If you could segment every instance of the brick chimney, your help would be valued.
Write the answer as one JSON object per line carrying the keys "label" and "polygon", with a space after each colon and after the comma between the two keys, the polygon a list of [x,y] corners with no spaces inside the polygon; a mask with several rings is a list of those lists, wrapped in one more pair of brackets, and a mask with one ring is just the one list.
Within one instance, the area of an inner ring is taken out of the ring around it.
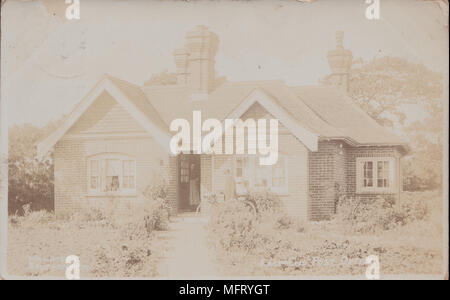
{"label": "brick chimney", "polygon": [[207,94],[214,89],[215,79],[215,57],[217,50],[219,41],[217,35],[209,31],[207,27],[203,26],[197,26],[194,30],[187,33],[186,38],[185,47],[182,49],[177,49],[174,53],[174,57],[177,70],[177,84],[187,84],[192,88],[193,93],[202,94]]}
{"label": "brick chimney", "polygon": [[344,49],[343,45],[344,31],[336,31],[336,49],[329,51],[327,55],[329,66],[330,66],[331,74],[329,78],[331,84],[340,87],[346,91],[348,91],[349,77],[350,69],[352,62],[353,57],[351,51]]}
{"label": "brick chimney", "polygon": [[177,80],[177,84],[178,84],[182,85],[187,84],[188,76],[188,58],[189,54],[185,51],[187,50],[183,49],[178,49],[174,51],[174,58],[177,70],[176,69]]}

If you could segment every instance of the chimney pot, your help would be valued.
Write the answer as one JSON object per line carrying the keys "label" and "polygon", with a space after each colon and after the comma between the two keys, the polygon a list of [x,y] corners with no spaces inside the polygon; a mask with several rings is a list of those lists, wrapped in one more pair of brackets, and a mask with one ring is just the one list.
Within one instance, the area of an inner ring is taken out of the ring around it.
{"label": "chimney pot", "polygon": [[179,49],[174,52],[175,63],[177,67],[177,83],[182,84],[187,84],[193,89],[193,93],[206,94],[214,89],[215,79],[215,56],[217,51],[219,40],[216,34],[210,32],[206,26],[201,25],[186,34],[186,40],[184,49]]}
{"label": "chimney pot", "polygon": [[331,74],[330,76],[331,84],[342,88],[346,91],[348,91],[348,85],[350,69],[353,59],[352,52],[348,50],[344,49],[343,45],[344,31],[336,31],[336,49],[329,51],[327,55],[329,66],[330,66]]}

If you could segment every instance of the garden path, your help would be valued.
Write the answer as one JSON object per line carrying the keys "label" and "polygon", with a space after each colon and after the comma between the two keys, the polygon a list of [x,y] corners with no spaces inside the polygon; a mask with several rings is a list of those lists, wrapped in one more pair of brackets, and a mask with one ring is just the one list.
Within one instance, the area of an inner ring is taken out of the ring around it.
{"label": "garden path", "polygon": [[206,221],[201,215],[193,213],[183,213],[171,218],[168,231],[160,232],[158,237],[167,241],[167,251],[162,255],[158,269],[159,277],[170,279],[208,279],[219,276],[217,270],[214,260],[207,244],[205,231]]}

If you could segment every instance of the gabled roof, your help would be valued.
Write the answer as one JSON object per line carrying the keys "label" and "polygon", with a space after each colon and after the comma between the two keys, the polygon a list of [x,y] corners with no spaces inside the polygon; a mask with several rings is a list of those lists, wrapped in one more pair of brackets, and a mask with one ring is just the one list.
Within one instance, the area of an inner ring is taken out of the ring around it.
{"label": "gabled roof", "polygon": [[192,110],[202,110],[202,119],[211,118],[222,120],[232,111],[238,107],[253,91],[260,90],[270,96],[276,104],[297,121],[300,126],[317,135],[321,139],[344,139],[352,145],[389,145],[402,146],[406,151],[407,142],[376,122],[356,104],[338,88],[331,86],[288,86],[282,81],[225,82],[219,86],[203,100],[193,100],[191,90],[186,86],[151,86],[142,88],[148,99],[161,115],[167,125],[174,119],[181,118],[192,120]]}
{"label": "gabled roof", "polygon": [[159,114],[148,100],[140,87],[136,85],[126,81],[119,79],[105,73],[105,77],[107,78],[126,95],[129,100],[143,113],[146,115],[149,120],[150,120],[161,130],[168,133],[169,129],[165,122],[164,122]]}
{"label": "gabled roof", "polygon": [[61,125],[53,132],[38,143],[37,148],[38,157],[42,157],[48,153],[53,147],[75,123],[99,96],[106,91],[148,132],[157,140],[164,149],[169,149],[169,145],[170,137],[168,128],[157,112],[147,100],[139,87],[135,85],[113,77],[106,74],[89,92],[82,100],[63,121]]}
{"label": "gabled roof", "polygon": [[355,146],[378,145],[400,146],[406,151],[408,146],[406,142],[376,122],[338,88],[330,86],[288,86],[282,81],[273,81],[224,82],[208,95],[194,95],[191,89],[187,86],[174,85],[170,86],[147,86],[141,87],[105,74],[105,76],[88,95],[87,95],[66,119],[61,127],[39,144],[38,153],[48,152],[89,106],[103,89],[108,89],[114,98],[118,97],[119,102],[152,134],[156,134],[158,140],[168,148],[170,133],[168,129],[173,119],[183,118],[191,122],[193,110],[199,110],[202,114],[202,119],[214,118],[222,121],[235,111],[257,91],[270,99],[271,110],[278,109],[277,115],[283,115],[284,120],[280,119],[280,123],[295,121],[298,133],[303,132],[310,137],[315,136],[319,139],[342,139]]}

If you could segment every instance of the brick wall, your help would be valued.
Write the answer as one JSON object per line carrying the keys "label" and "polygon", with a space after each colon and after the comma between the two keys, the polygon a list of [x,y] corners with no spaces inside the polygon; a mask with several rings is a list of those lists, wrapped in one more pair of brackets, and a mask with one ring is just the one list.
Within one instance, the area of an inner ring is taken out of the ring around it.
{"label": "brick wall", "polygon": [[55,213],[60,217],[67,215],[90,205],[103,205],[110,197],[88,196],[87,189],[87,158],[93,155],[103,153],[117,153],[129,155],[136,159],[136,180],[137,196],[123,196],[114,197],[115,201],[126,204],[132,203],[138,199],[142,191],[148,186],[164,178],[169,185],[169,202],[176,205],[176,166],[175,158],[169,157],[165,151],[151,137],[139,138],[128,138],[102,139],[103,138],[88,139],[82,138],[64,139],[60,140],[55,146],[54,157],[55,166],[54,170],[55,174]]}
{"label": "brick wall", "polygon": [[62,217],[72,213],[87,205],[86,192],[87,194],[87,181],[86,164],[84,159],[85,153],[82,141],[77,141],[60,141],[56,144],[54,152],[54,174],[55,182],[54,186],[55,190],[54,193],[55,200],[54,202],[55,212],[58,217]]}
{"label": "brick wall", "polygon": [[168,189],[167,200],[170,207],[170,214],[172,215],[176,215],[178,211],[178,191],[177,187],[178,183],[178,166],[177,157],[175,156],[170,156],[169,158],[169,162],[166,166],[165,171],[168,175]]}
{"label": "brick wall", "polygon": [[393,157],[397,159],[397,165],[396,174],[397,186],[400,188],[402,184],[401,183],[400,171],[401,155],[396,147],[360,147],[356,148],[354,147],[348,149],[347,156],[346,167],[348,171],[348,177],[347,175],[348,182],[346,191],[348,196],[357,196],[361,198],[371,199],[375,198],[379,194],[367,194],[369,193],[356,194],[356,157]]}
{"label": "brick wall", "polygon": [[314,220],[326,219],[332,216],[335,211],[335,205],[337,189],[337,184],[345,186],[346,182],[345,159],[345,149],[340,147],[340,143],[336,141],[319,141],[318,152],[311,152],[309,156],[309,193],[310,197],[309,206],[309,219]]}
{"label": "brick wall", "polygon": [[[361,198],[374,198],[378,194],[360,194],[356,195],[356,157],[396,157],[400,163],[400,154],[395,147],[352,147],[343,142],[337,141],[320,141],[318,151],[309,153],[309,194],[310,198],[309,205],[309,219],[314,220],[329,219],[336,211],[337,200],[339,194],[350,196],[357,196]],[[399,172],[396,172],[397,180],[400,181]],[[397,169],[401,168],[398,162]]]}

